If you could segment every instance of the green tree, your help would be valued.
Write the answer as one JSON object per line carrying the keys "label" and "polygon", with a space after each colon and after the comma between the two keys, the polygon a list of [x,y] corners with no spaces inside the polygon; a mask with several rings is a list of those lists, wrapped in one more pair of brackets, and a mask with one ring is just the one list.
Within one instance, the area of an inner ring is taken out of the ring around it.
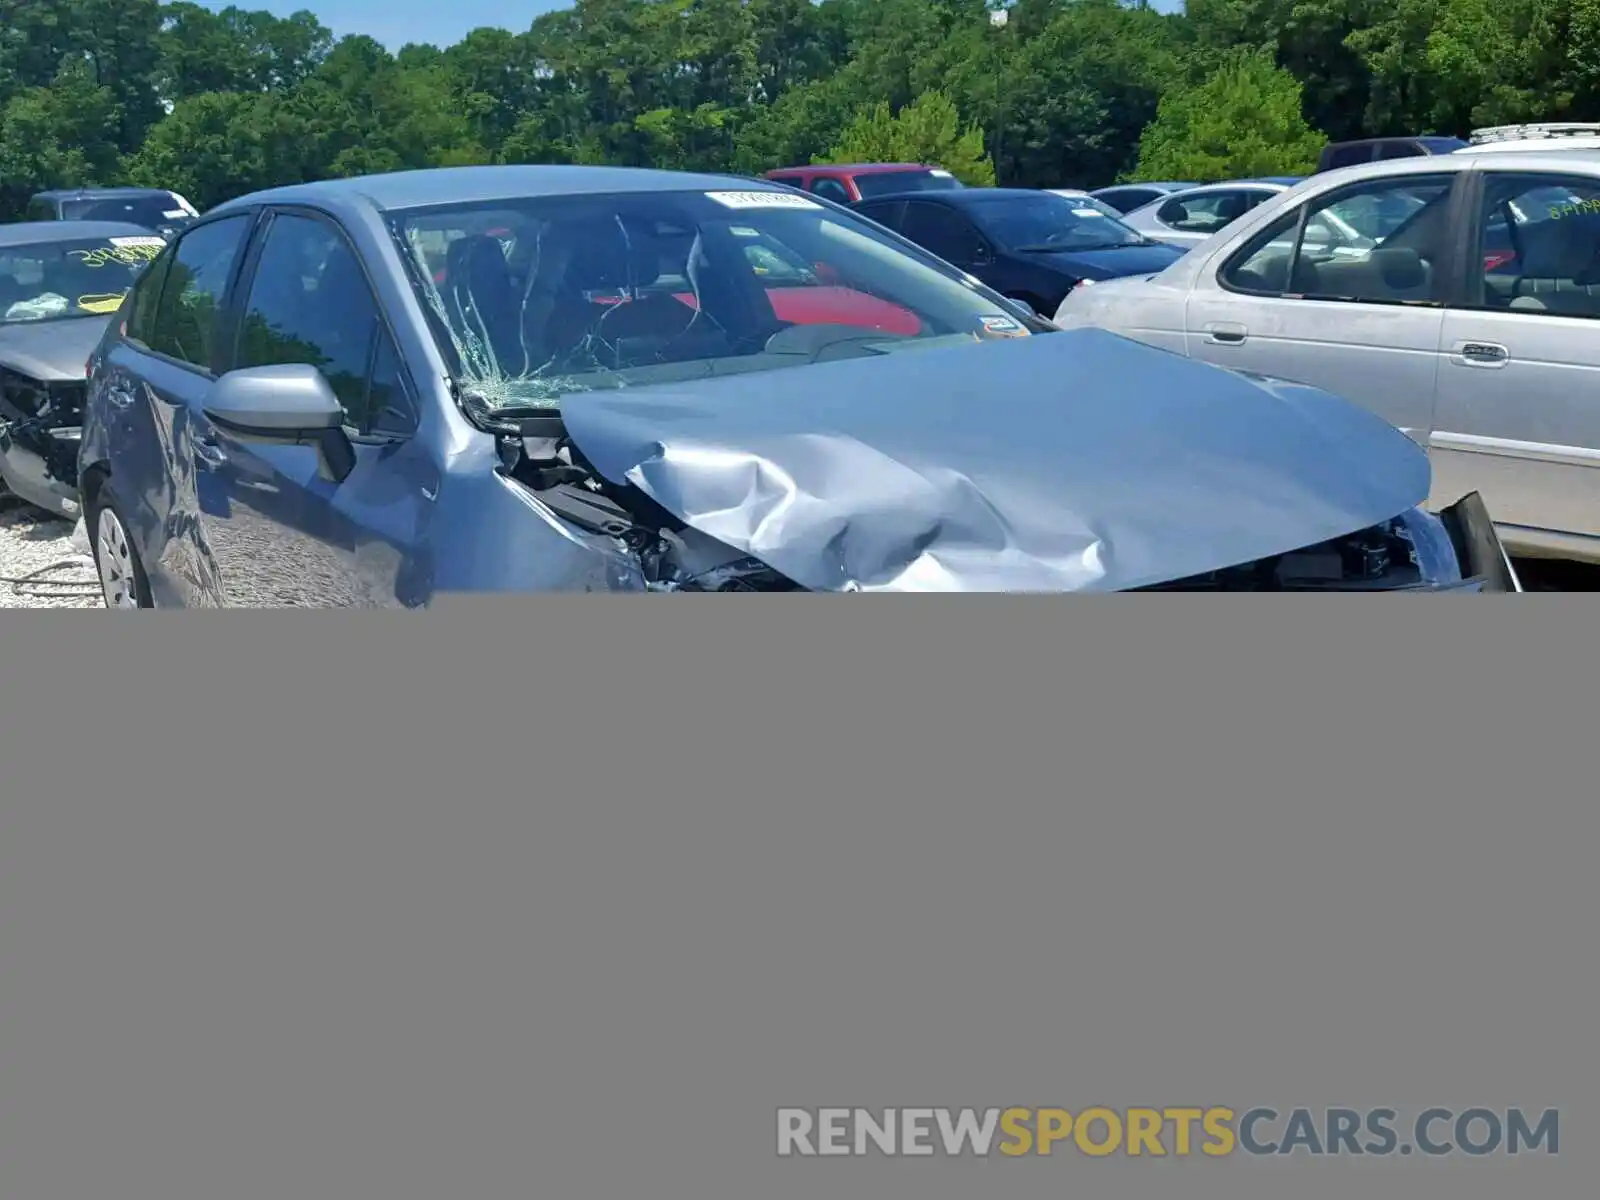
{"label": "green tree", "polygon": [[47,86],[25,88],[12,94],[0,109],[0,220],[20,218],[32,193],[50,188],[110,182],[116,178],[119,158],[117,143],[122,115],[110,88],[95,83],[91,65],[83,59],[68,60]]}
{"label": "green tree", "polygon": [[984,150],[982,130],[973,125],[963,129],[957,108],[942,92],[932,91],[922,94],[896,114],[885,101],[860,112],[845,129],[839,141],[817,162],[920,162],[941,166],[970,186],[993,186],[996,178],[993,163]]}
{"label": "green tree", "polygon": [[1308,124],[1301,113],[1301,84],[1290,74],[1274,64],[1270,50],[1245,49],[1227,56],[1216,70],[1197,85],[1175,87],[1161,98],[1156,119],[1143,131],[1135,178],[1209,180],[1311,172],[1326,139]]}

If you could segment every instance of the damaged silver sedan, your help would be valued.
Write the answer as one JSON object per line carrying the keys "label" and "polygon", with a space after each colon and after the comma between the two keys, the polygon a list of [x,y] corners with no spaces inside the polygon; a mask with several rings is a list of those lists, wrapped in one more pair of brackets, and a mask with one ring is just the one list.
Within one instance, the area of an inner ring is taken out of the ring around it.
{"label": "damaged silver sedan", "polygon": [[67,520],[78,517],[78,463],[86,362],[138,274],[164,244],[162,238],[137,225],[103,221],[39,221],[0,225],[0,490]]}
{"label": "damaged silver sedan", "polygon": [[1059,331],[926,252],[841,208],[784,188],[724,177],[610,168],[501,167],[440,170],[317,183],[248,196],[215,209],[182,233],[146,274],[95,354],[79,470],[86,516],[108,606],[419,606],[458,591],[756,591],[1521,590],[1476,496],[1427,514],[1429,463],[1414,442],[1357,406],[1313,389],[1209,367],[1096,330]]}

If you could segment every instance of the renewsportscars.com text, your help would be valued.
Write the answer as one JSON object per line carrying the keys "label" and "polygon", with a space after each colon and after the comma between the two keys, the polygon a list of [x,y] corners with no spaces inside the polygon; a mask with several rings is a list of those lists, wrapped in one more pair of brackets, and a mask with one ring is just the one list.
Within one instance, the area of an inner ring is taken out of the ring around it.
{"label": "renewsportscars.com text", "polygon": [[1559,1112],[1555,1109],[1429,1107],[1405,1117],[1396,1108],[1234,1108],[1217,1107],[1117,1108],[1093,1107],[1074,1112],[1063,1108],[779,1108],[777,1115],[777,1147],[779,1156],[1046,1156],[1061,1152],[1094,1156],[1169,1157],[1278,1156],[1479,1156],[1559,1153]]}

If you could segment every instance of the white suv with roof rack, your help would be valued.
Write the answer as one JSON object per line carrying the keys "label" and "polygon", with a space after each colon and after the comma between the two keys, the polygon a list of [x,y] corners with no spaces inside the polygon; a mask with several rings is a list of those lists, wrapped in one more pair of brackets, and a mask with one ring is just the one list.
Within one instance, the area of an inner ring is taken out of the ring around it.
{"label": "white suv with roof rack", "polygon": [[1546,151],[1580,149],[1591,150],[1600,149],[1600,123],[1542,123],[1485,127],[1472,131],[1467,145],[1454,152],[1458,154],[1523,151]]}

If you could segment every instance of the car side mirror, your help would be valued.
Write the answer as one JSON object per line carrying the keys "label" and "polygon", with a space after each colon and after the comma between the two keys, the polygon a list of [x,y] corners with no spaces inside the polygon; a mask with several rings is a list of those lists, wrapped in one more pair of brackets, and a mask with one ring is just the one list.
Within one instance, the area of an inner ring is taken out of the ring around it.
{"label": "car side mirror", "polygon": [[1040,317],[1038,310],[1027,300],[1014,297],[1010,297],[1010,302],[1025,313],[1036,318]]}
{"label": "car side mirror", "polygon": [[342,482],[354,467],[354,449],[344,431],[345,412],[322,371],[308,364],[281,364],[233,370],[217,379],[202,405],[205,414],[219,429],[244,442],[283,445],[311,445],[317,447],[320,472],[333,483]]}

